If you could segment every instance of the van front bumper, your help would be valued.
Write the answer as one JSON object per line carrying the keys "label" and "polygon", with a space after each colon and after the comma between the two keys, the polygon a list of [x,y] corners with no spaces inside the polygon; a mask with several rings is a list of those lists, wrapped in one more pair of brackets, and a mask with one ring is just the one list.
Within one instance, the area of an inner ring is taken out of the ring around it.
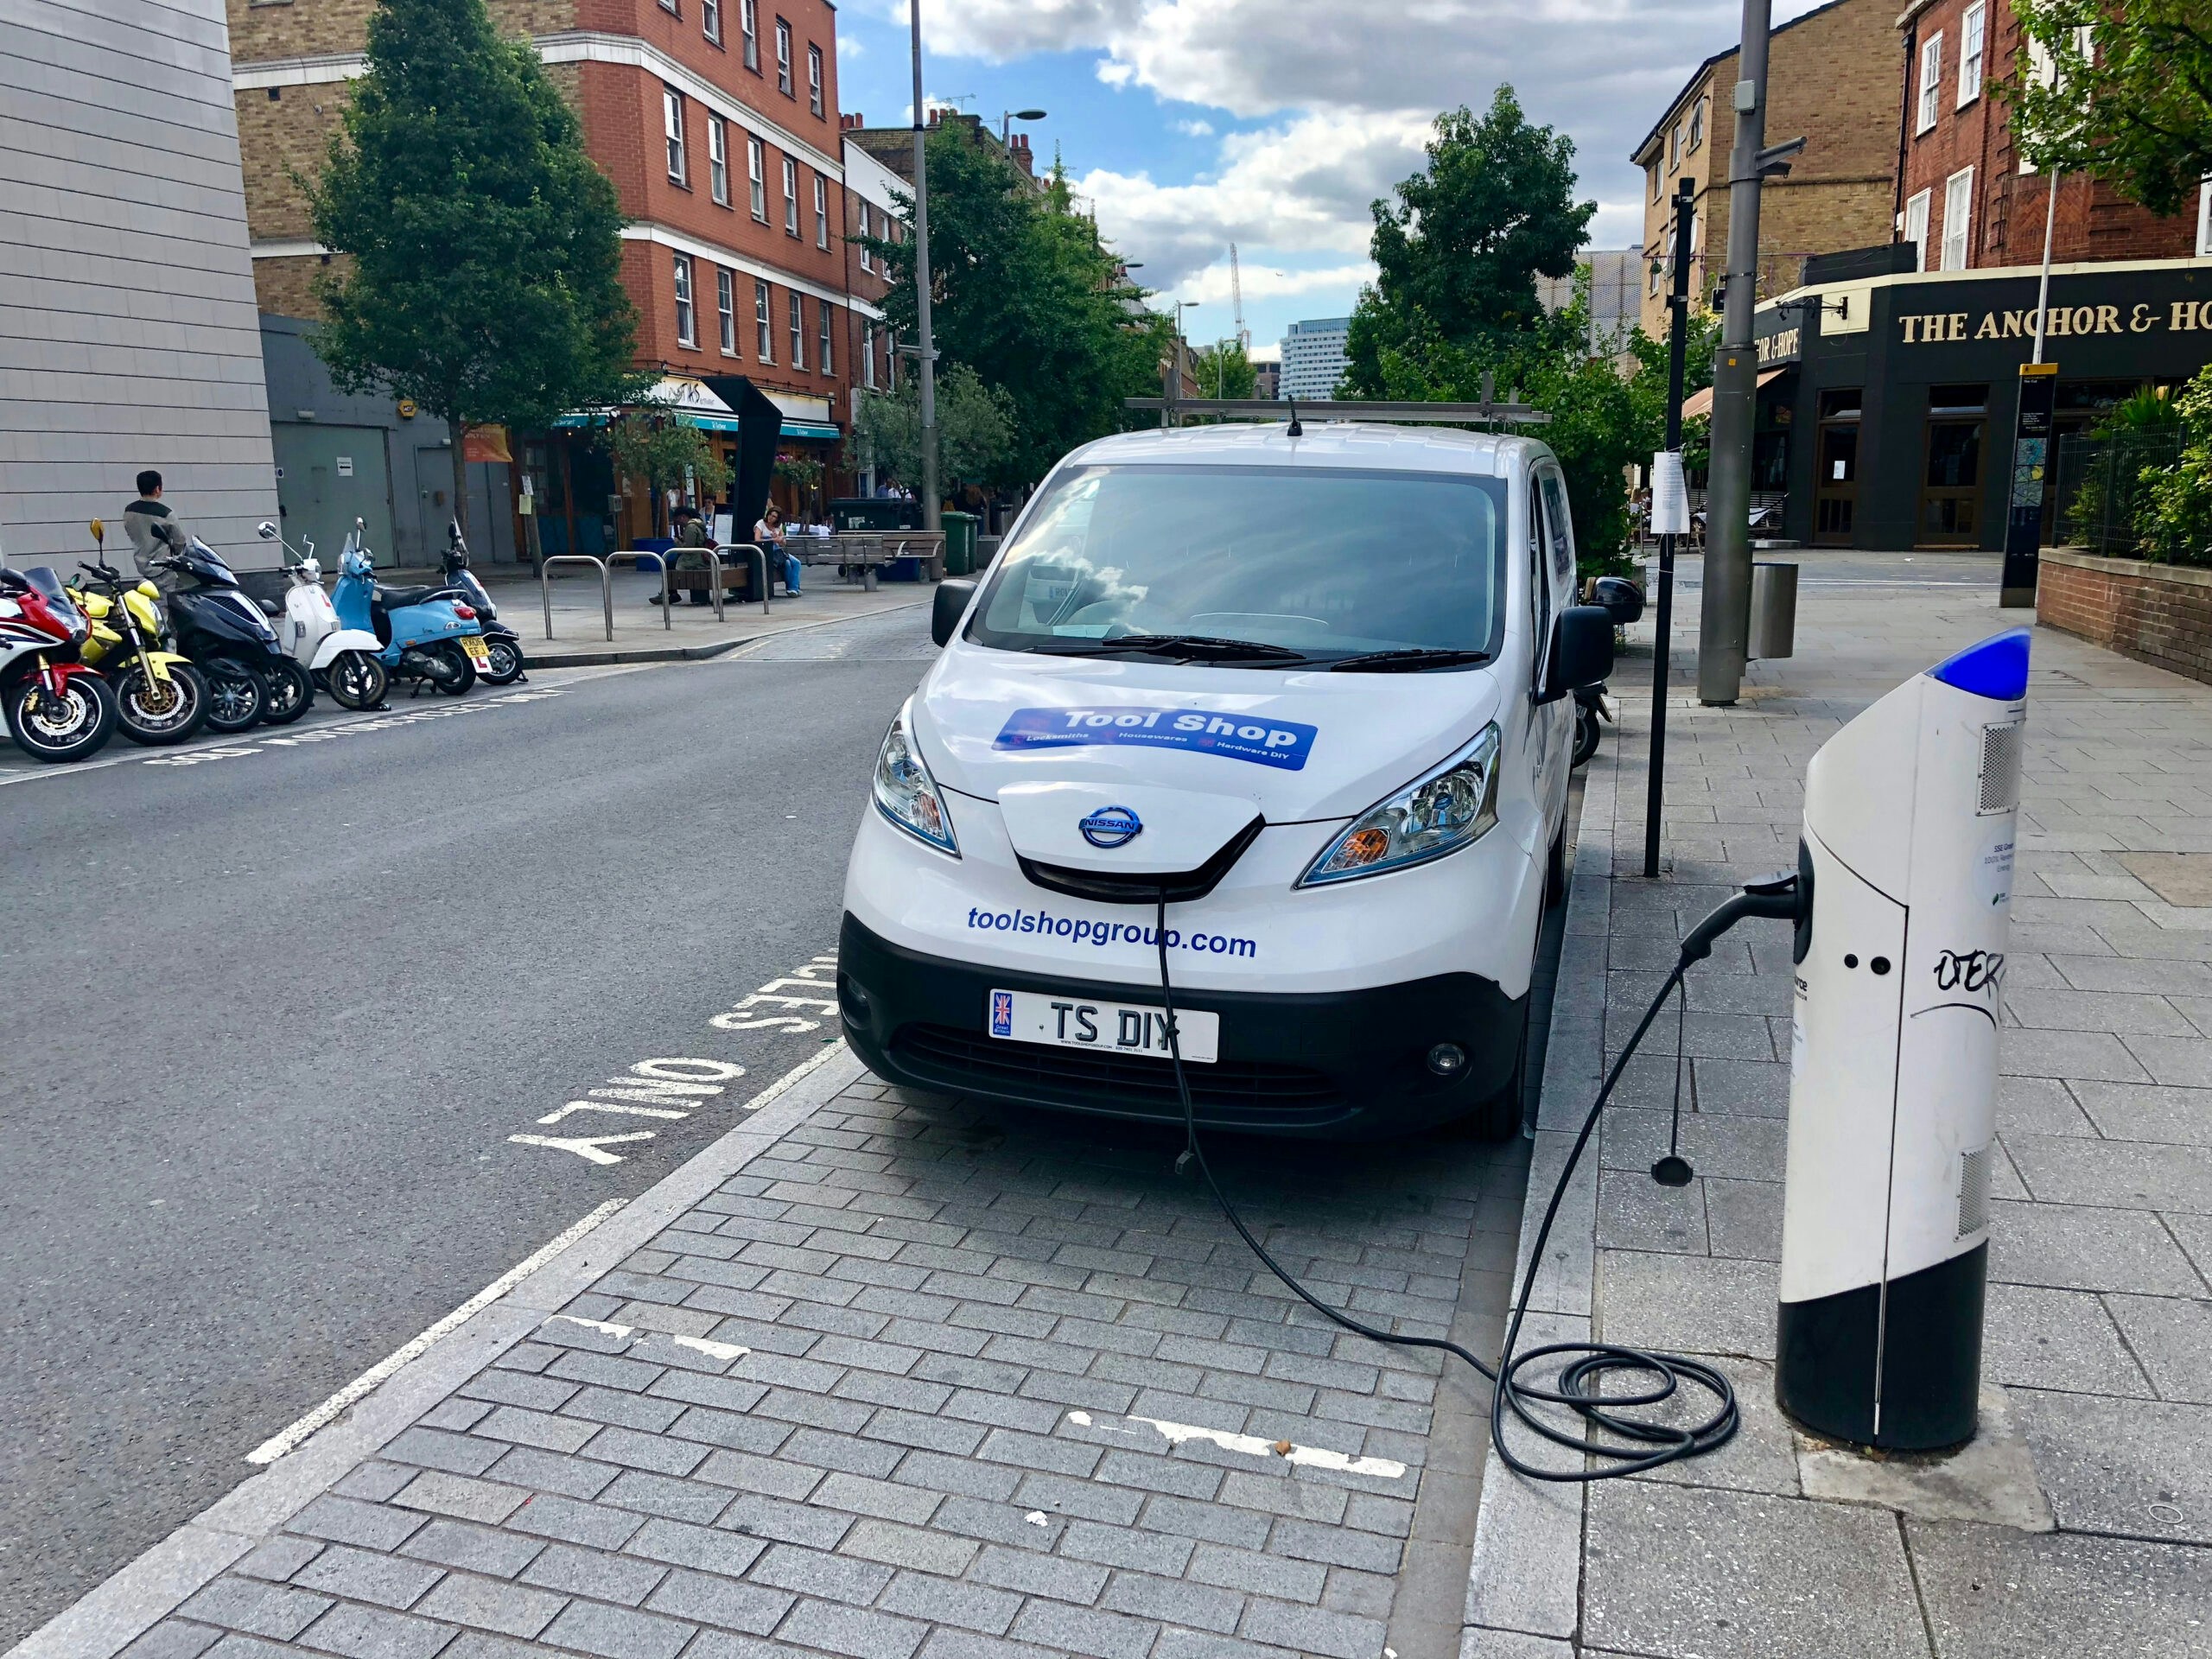
{"label": "van front bumper", "polygon": [[[1199,1125],[1236,1131],[1336,1138],[1407,1133],[1475,1112],[1508,1084],[1515,1073],[1525,1024],[1526,999],[1510,999],[1495,983],[1465,972],[1355,990],[1290,995],[1177,988],[1177,1007],[1220,1015],[1219,1059],[1185,1066]],[[991,990],[1033,991],[1110,1003],[1156,1002],[1141,986],[986,967],[914,951],[884,939],[849,912],[841,931],[836,988],[845,1036],[874,1072],[896,1084],[999,1102],[1153,1122],[1180,1123],[1183,1114],[1170,1065],[1150,1058],[996,1039],[986,1029]],[[1427,1057],[1440,1044],[1457,1045],[1467,1062],[1448,1077],[1432,1071]]]}

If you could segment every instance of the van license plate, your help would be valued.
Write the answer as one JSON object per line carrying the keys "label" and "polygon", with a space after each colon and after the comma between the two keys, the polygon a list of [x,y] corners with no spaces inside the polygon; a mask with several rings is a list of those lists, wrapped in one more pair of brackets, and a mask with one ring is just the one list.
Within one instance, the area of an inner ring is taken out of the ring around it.
{"label": "van license plate", "polygon": [[[1165,1060],[1171,1058],[1165,1012],[1160,1006],[1091,1001],[1044,994],[995,989],[990,993],[987,1030],[999,1039],[1149,1056]],[[1217,1057],[1219,1016],[1208,1011],[1182,1010],[1176,1016],[1180,1057],[1187,1062],[1214,1063]]]}

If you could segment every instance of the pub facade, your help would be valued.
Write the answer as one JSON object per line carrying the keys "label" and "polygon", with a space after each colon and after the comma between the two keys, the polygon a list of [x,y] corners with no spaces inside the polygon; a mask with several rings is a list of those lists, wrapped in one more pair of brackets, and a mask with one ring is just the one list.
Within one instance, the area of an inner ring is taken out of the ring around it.
{"label": "pub facade", "polygon": [[[1758,488],[1783,491],[1782,535],[1793,542],[1880,550],[1946,548],[2002,550],[2020,365],[2031,360],[2040,273],[2034,265],[1919,272],[1909,243],[1808,261],[1806,285],[1758,307],[1756,334],[1761,366],[1754,448]],[[2057,365],[2054,447],[2139,389],[2177,387],[2212,358],[2212,259],[2190,258],[2056,265],[2051,269],[2044,357]],[[2046,476],[2045,540],[2056,519]]]}

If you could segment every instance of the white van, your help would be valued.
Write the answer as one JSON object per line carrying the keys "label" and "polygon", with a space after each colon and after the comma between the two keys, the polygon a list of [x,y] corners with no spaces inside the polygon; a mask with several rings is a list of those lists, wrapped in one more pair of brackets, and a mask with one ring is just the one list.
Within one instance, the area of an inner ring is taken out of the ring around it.
{"label": "white van", "polygon": [[887,732],[848,872],[837,982],[845,1035],[875,1071],[894,1083],[1031,1105],[1180,1122],[1161,1009],[1158,908],[1163,893],[1177,1028],[1198,1123],[1236,1130],[1336,1136],[1398,1132],[1473,1113],[1492,1137],[1516,1131],[1540,915],[1561,896],[1573,690],[1610,671],[1613,632],[1605,611],[1573,606],[1575,556],[1560,467],[1542,443],[1517,437],[1345,423],[1224,426],[1114,436],[1075,450],[1044,480],[980,582],[944,582],[933,625],[943,652]]}

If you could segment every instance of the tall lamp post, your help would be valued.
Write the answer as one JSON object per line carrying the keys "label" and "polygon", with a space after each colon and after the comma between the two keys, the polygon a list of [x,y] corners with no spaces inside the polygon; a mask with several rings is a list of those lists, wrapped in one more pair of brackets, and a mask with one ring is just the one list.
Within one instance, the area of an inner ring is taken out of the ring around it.
{"label": "tall lamp post", "polygon": [[1026,123],[1038,121],[1046,118],[1048,112],[1041,109],[1027,109],[1002,112],[1001,132],[1001,149],[1009,147],[1011,121],[1019,119]]}
{"label": "tall lamp post", "polygon": [[925,530],[935,531],[942,530],[936,405],[927,203],[926,159],[926,116],[924,96],[920,0],[910,0],[913,93],[912,115],[918,340]]}

